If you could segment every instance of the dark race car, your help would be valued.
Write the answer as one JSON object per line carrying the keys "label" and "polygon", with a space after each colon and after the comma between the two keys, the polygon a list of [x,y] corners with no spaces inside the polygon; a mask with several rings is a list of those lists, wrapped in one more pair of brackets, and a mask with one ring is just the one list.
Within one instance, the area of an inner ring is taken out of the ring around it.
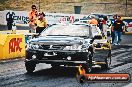
{"label": "dark race car", "polygon": [[93,28],[94,25],[78,24],[70,24],[68,25],[58,24],[49,27],[42,32],[41,35],[36,38],[30,40],[27,46],[25,64],[27,72],[30,73],[34,71],[35,70],[36,64],[41,63],[51,64],[52,67],[57,67],[61,65],[68,66],[77,66],[82,65],[84,69],[88,72],[91,72],[91,69],[93,65],[92,60],[93,62],[94,49],[93,42],[95,38],[101,38],[101,35],[99,31],[95,27]]}

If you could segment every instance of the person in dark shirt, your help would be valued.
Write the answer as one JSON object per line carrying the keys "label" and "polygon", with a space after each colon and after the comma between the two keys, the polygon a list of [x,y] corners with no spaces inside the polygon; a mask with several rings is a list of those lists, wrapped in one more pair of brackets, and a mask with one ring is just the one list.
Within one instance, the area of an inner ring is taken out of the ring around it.
{"label": "person in dark shirt", "polygon": [[9,18],[6,19],[7,21],[8,30],[12,30],[13,20],[12,14],[9,14]]}
{"label": "person in dark shirt", "polygon": [[122,32],[124,32],[125,28],[125,25],[121,19],[121,16],[118,16],[116,21],[114,22],[112,27],[112,31],[114,31],[115,37],[114,41],[114,45],[120,45]]}
{"label": "person in dark shirt", "polygon": [[99,18],[98,25],[100,30],[103,31],[103,18]]}
{"label": "person in dark shirt", "polygon": [[[112,43],[113,45],[115,37],[114,31],[111,30]],[[117,14],[115,15],[113,15],[114,20],[110,22],[112,22],[112,26],[117,19]],[[112,28],[113,30],[113,25]]]}

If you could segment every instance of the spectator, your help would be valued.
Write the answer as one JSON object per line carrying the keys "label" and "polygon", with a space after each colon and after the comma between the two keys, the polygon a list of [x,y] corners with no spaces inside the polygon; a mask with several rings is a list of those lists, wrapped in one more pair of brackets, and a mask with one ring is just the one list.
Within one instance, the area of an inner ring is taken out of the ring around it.
{"label": "spectator", "polygon": [[39,12],[39,17],[36,21],[36,27],[37,25],[36,32],[36,33],[40,33],[39,34],[49,25],[47,25],[47,21],[45,17],[45,15],[42,11],[40,14]]}
{"label": "spectator", "polygon": [[94,15],[91,16],[92,19],[87,23],[92,24],[93,24],[97,26],[98,25],[98,21],[96,19]]}
{"label": "spectator", "polygon": [[108,29],[107,32],[107,36],[111,36],[111,31],[112,23],[110,19],[109,18],[106,22],[107,28]]}
{"label": "spectator", "polygon": [[100,30],[103,31],[103,18],[99,18],[98,25]]}
{"label": "spectator", "polygon": [[107,17],[102,17],[104,18],[99,18],[98,27],[99,27],[101,31],[103,36],[107,37],[107,24],[106,26]]}
{"label": "spectator", "polygon": [[103,17],[104,21],[104,23],[105,25],[107,20],[108,20],[107,16],[105,16]]}
{"label": "spectator", "polygon": [[103,36],[106,37],[107,37],[107,31],[108,27],[107,24],[106,24],[108,19],[107,16],[104,16],[102,21],[103,23]]}
{"label": "spectator", "polygon": [[6,19],[8,28],[8,30],[12,30],[13,20],[12,14],[9,14],[9,18]]}
{"label": "spectator", "polygon": [[31,33],[35,33],[35,22],[37,18],[38,14],[37,10],[35,5],[32,5],[31,8],[32,9],[29,13],[29,23],[30,31]]}
{"label": "spectator", "polygon": [[116,21],[114,22],[113,26],[112,31],[114,31],[115,37],[114,41],[114,45],[120,45],[122,32],[126,31],[125,30],[125,25],[121,19],[121,16],[118,16]]}
{"label": "spectator", "polygon": [[129,32],[128,31],[127,29],[129,24],[127,22],[123,21],[123,22],[125,25],[125,32]]}
{"label": "spectator", "polygon": [[112,32],[114,22],[117,20],[117,15],[113,15],[113,19],[114,19],[112,22],[111,34],[112,40],[112,45],[114,43],[115,35],[113,30]]}

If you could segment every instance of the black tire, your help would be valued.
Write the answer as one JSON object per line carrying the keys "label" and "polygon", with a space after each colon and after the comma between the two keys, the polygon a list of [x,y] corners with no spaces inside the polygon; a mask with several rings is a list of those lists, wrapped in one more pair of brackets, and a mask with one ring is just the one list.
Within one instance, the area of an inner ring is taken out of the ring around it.
{"label": "black tire", "polygon": [[86,79],[84,75],[80,75],[79,79],[78,77],[78,82],[81,83],[85,83],[86,81]]}
{"label": "black tire", "polygon": [[87,62],[86,60],[87,63],[83,65],[84,70],[85,68],[86,73],[91,73],[92,71],[92,63],[93,57],[93,53],[91,53],[87,55]]}
{"label": "black tire", "polygon": [[86,74],[89,73],[91,73],[92,69],[92,67],[87,64],[85,64],[82,66],[85,70]]}
{"label": "black tire", "polygon": [[34,69],[35,71],[36,64],[28,62],[25,62],[25,65],[27,73],[30,73],[28,74],[33,73]]}
{"label": "black tire", "polygon": [[84,75],[80,75],[80,73],[78,71],[76,77],[77,77],[77,81],[80,83],[85,83],[86,81],[86,79]]}

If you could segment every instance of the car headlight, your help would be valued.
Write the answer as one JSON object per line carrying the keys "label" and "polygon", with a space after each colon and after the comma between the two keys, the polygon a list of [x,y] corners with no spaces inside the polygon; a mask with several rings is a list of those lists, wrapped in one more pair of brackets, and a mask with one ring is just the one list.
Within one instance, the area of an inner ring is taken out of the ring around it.
{"label": "car headlight", "polygon": [[83,45],[72,45],[71,48],[71,50],[81,50],[82,46]]}
{"label": "car headlight", "polygon": [[82,46],[83,49],[87,49],[91,44],[89,43],[91,42],[85,41]]}
{"label": "car headlight", "polygon": [[82,45],[78,45],[76,44],[71,46],[67,46],[62,50],[81,50],[82,49]]}
{"label": "car headlight", "polygon": [[39,45],[37,44],[27,44],[27,48],[25,49],[38,49],[39,47]]}

